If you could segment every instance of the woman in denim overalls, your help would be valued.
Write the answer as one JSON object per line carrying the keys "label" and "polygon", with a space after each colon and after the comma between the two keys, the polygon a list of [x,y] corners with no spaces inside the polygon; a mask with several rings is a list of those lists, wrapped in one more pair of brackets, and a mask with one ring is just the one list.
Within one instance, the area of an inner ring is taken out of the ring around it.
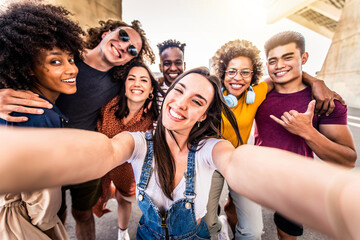
{"label": "woman in denim overalls", "polygon": [[[164,101],[162,116],[152,138],[147,140],[153,143],[154,163],[150,163],[151,148],[146,152],[146,140],[144,134],[123,132],[110,139],[100,133],[73,129],[58,130],[10,129],[0,129],[1,136],[0,141],[1,157],[0,180],[0,193],[21,191],[83,182],[102,176],[111,169],[131,159],[142,159],[138,161],[131,160],[134,172],[140,172],[135,178],[138,185],[137,195],[143,215],[140,221],[137,238],[142,239],[195,239],[208,238],[207,230],[202,220],[205,213],[196,214],[199,208],[206,207],[210,182],[201,175],[202,168],[210,166],[211,170],[218,169],[234,191],[322,232],[336,239],[356,239],[360,234],[360,230],[355,223],[360,222],[360,209],[356,201],[360,195],[359,191],[360,179],[358,173],[319,162],[310,161],[304,157],[276,149],[247,145],[235,149],[229,142],[213,138],[217,134],[221,119],[221,113],[231,118],[222,98],[218,78],[212,78],[204,68],[192,69],[178,78],[172,85]],[[185,195],[179,194],[176,189],[185,172],[186,184],[183,188]],[[175,202],[159,211],[159,201],[170,201],[173,197]],[[142,135],[143,146],[139,149],[135,142],[135,135]],[[214,142],[212,146],[208,148],[208,142]],[[205,202],[203,207],[198,202]],[[308,201],[302,200],[305,195]],[[209,83],[212,87],[209,93]],[[205,163],[199,168],[201,162]],[[193,150],[196,145],[195,155]]]}
{"label": "woman in denim overalls", "polygon": [[[196,154],[201,154],[201,147],[209,143],[203,139],[206,137],[217,137],[220,129],[221,107],[225,106],[221,101],[211,104],[212,97],[206,96],[206,89],[202,95],[198,96],[190,91],[190,87],[197,88],[193,84],[198,84],[199,89],[203,87],[196,74],[203,76],[203,81],[210,81],[214,86],[209,84],[207,90],[211,92],[218,88],[219,83],[217,79],[209,75],[207,69],[199,68],[186,73],[178,78],[184,79],[181,84],[175,84],[169,90],[168,98],[163,102],[169,112],[163,111],[162,116],[169,114],[170,122],[165,118],[160,117],[153,137],[151,132],[146,132],[146,137],[142,135],[146,140],[146,155],[144,161],[143,154],[136,152],[144,152],[144,147],[139,148],[138,133],[132,133],[135,143],[134,154],[129,160],[133,167],[137,184],[137,198],[138,204],[143,214],[140,220],[137,232],[137,239],[209,239],[210,237],[206,224],[202,218],[204,214],[210,185],[210,179],[215,166],[209,175],[205,192],[196,192],[196,173],[204,177],[206,171],[201,169],[196,170],[196,164],[201,164],[196,159]],[[160,187],[158,194],[172,202],[167,206],[159,206],[153,200],[158,196],[151,196],[146,192],[151,176],[158,179]],[[179,198],[174,197],[175,186],[180,185],[181,179],[184,174],[185,178],[184,189],[180,189],[184,194]],[[197,198],[205,198],[204,210],[202,215],[196,213]],[[173,169],[174,173],[162,177],[158,176],[165,173],[158,169],[160,165],[167,169]],[[133,159],[139,159],[143,161],[140,170],[139,164],[134,164]],[[209,105],[212,105],[211,114],[207,112]],[[165,150],[169,155],[161,155]],[[199,116],[199,108],[203,111]],[[236,130],[236,124],[230,120],[233,124]],[[188,98],[189,91],[192,95]],[[178,170],[181,174],[175,174]]]}
{"label": "woman in denim overalls", "polygon": [[[139,191],[138,200],[138,204],[142,212],[147,214],[142,215],[137,232],[137,239],[191,239],[195,238],[200,239],[208,239],[210,236],[205,222],[202,219],[198,226],[195,216],[193,199],[195,198],[194,183],[195,152],[189,151],[186,176],[186,189],[184,193],[185,198],[177,201],[171,205],[170,209],[164,213],[160,213],[159,210],[145,192],[150,176],[152,169],[151,167],[153,158],[153,142],[148,140],[147,143],[147,152],[141,174],[140,181],[137,186]],[[151,139],[152,136],[150,132],[146,132],[146,139]],[[192,145],[192,150],[195,149]]]}

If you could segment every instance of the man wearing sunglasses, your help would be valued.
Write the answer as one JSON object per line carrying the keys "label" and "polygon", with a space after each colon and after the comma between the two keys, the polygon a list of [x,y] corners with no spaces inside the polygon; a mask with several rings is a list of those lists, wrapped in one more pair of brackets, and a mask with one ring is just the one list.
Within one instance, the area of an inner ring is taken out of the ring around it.
{"label": "man wearing sunglasses", "polygon": [[[68,127],[89,130],[96,130],[96,124],[99,112],[102,106],[118,94],[123,73],[132,62],[146,60],[151,63],[154,63],[155,57],[148,43],[139,21],[133,21],[131,25],[121,21],[110,20],[99,22],[100,26],[88,29],[87,50],[83,55],[83,60],[77,60],[76,64],[79,70],[77,78],[77,92],[72,95],[60,95],[56,104],[69,119]],[[76,222],[76,231],[77,239],[95,239],[95,224],[92,212],[92,207],[97,201],[100,195],[101,188],[100,179],[84,183],[63,187],[63,204],[58,214],[64,222],[66,217],[65,190],[70,188],[72,199],[72,213]],[[27,121],[26,117],[12,117],[11,112],[42,114],[43,112],[42,108],[51,108],[52,104],[39,98],[33,93],[29,91],[17,91],[9,89],[0,89],[0,117],[8,121],[19,122]]]}

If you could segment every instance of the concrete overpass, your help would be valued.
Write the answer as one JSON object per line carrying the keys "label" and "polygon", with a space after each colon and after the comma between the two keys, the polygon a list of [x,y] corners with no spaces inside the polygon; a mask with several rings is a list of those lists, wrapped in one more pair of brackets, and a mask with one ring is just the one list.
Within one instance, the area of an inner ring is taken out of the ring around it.
{"label": "concrete overpass", "polygon": [[[43,2],[64,6],[67,9],[74,14],[74,20],[78,21],[85,31],[88,27],[92,27],[97,25],[99,20],[105,20],[110,18],[117,19],[122,19],[122,0],[61,0],[47,0]],[[0,7],[5,6],[10,3],[20,1],[18,0],[0,0]]]}
{"label": "concrete overpass", "polygon": [[324,79],[327,85],[344,97],[348,105],[356,108],[360,108],[360,0],[268,0],[263,1],[268,9],[268,15],[267,22],[271,24],[283,18],[287,18],[316,32],[332,40],[332,42],[326,58],[318,77]]}
{"label": "concrete overpass", "polygon": [[[318,76],[323,79],[329,87],[343,96],[349,106],[357,108],[360,108],[360,0],[264,0],[268,13],[267,21],[270,25],[283,18],[287,18],[316,32],[332,40],[332,43],[327,55],[326,59]],[[75,14],[74,18],[78,21],[85,30],[90,26],[96,26],[99,19],[115,18],[122,19],[122,0],[47,0],[47,2],[62,5]],[[10,2],[19,0],[0,0],[0,7]]]}

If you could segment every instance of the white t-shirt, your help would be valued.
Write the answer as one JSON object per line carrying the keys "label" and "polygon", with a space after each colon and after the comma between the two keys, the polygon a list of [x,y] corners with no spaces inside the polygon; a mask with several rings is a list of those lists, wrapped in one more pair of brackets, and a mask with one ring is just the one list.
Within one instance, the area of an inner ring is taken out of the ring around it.
{"label": "white t-shirt", "polygon": [[[212,160],[212,150],[216,143],[223,140],[219,139],[206,139],[204,145],[195,155],[195,190],[196,196],[195,201],[195,211],[196,219],[204,217],[206,213],[206,209],[211,183],[212,176],[215,169],[216,168]],[[145,191],[157,207],[162,211],[169,209],[169,208],[173,202],[183,198],[186,185],[185,177],[182,178],[180,182],[175,188],[173,192],[173,197],[174,201],[172,201],[164,195],[158,182],[158,176],[154,170],[147,187]],[[137,132],[133,133],[129,133],[133,136],[135,144],[134,150],[132,155],[128,162],[132,164],[136,183],[139,183],[141,172],[147,149],[147,145],[144,132]],[[136,196],[138,196],[138,189],[136,189]],[[151,166],[154,168],[154,159]]]}

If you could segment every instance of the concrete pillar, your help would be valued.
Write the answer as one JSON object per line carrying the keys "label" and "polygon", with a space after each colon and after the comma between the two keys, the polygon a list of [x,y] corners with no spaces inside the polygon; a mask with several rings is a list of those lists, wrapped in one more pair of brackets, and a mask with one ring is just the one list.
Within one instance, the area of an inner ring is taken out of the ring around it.
{"label": "concrete pillar", "polygon": [[122,19],[122,0],[75,0],[77,1],[71,0],[50,0],[46,1],[57,5],[62,5],[67,9],[74,14],[75,19],[78,20],[80,25],[85,29],[92,27],[97,25],[99,20],[106,20],[110,18],[115,19]]}
{"label": "concrete pillar", "polygon": [[325,80],[326,84],[332,89],[341,95],[349,106],[353,107],[360,108],[360,0],[346,0],[345,5],[334,35],[331,45],[324,63],[318,77]]}
{"label": "concrete pillar", "polygon": [[[50,3],[55,5],[59,5],[64,7],[74,14],[73,18],[86,30],[89,27],[97,26],[99,20],[116,19],[122,19],[122,0],[46,0],[45,3]],[[4,8],[9,4],[13,2],[17,2],[20,0],[0,0],[0,10]]]}

